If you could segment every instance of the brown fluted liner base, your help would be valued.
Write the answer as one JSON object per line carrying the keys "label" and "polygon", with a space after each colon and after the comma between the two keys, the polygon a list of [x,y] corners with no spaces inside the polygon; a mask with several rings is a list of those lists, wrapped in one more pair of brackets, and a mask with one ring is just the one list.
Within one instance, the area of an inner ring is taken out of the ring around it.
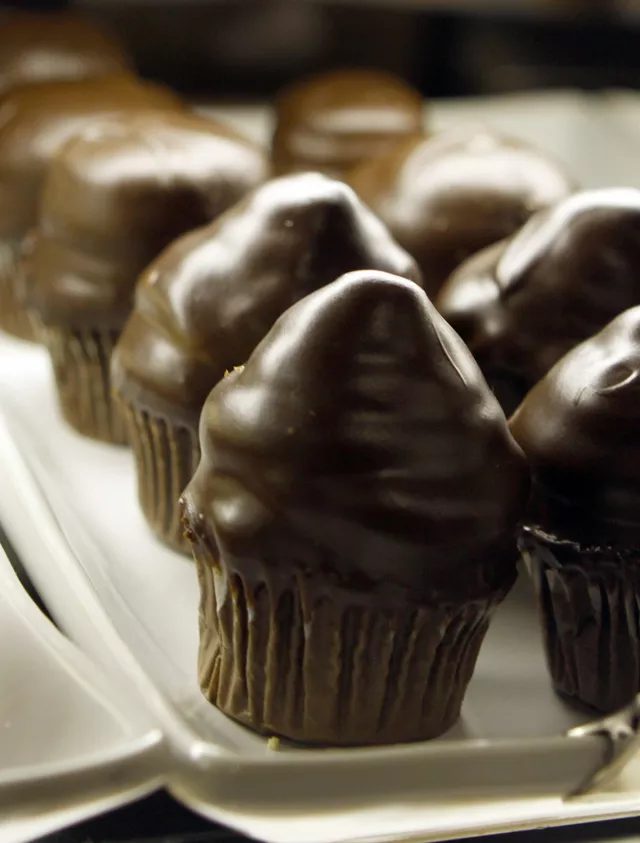
{"label": "brown fluted liner base", "polygon": [[12,241],[0,241],[0,329],[20,338],[32,341],[36,339],[34,327],[28,314],[20,302],[20,287],[23,282],[20,255],[20,243]]}
{"label": "brown fluted liner base", "polygon": [[640,552],[619,552],[607,547],[583,548],[573,543],[560,541],[534,528],[529,528],[522,535],[520,548],[535,585],[544,636],[547,660],[555,690],[567,700],[603,713],[613,712],[629,703],[640,690]]}
{"label": "brown fluted liner base", "polygon": [[197,467],[200,455],[197,431],[184,426],[170,424],[164,419],[139,410],[127,404],[120,403],[127,423],[129,440],[135,455],[140,506],[150,527],[161,540],[179,552],[190,555],[189,543],[184,535],[179,500]]}
{"label": "brown fluted liner base", "polygon": [[224,713],[265,735],[273,735],[308,744],[346,746],[399,743],[434,738],[449,729],[458,719],[465,691],[471,678],[492,611],[505,594],[471,604],[433,608],[385,608],[335,586],[328,595],[311,576],[294,576],[288,586],[277,588],[263,583],[251,589],[239,575],[227,576],[215,562],[212,553],[199,542],[194,547],[201,593],[200,620],[199,681],[204,695]]}
{"label": "brown fluted liner base", "polygon": [[76,330],[40,325],[38,332],[49,351],[52,361],[61,409],[65,420],[81,434],[90,438],[113,444],[127,444],[126,427],[120,409],[112,398],[110,382],[110,362],[111,354],[119,335],[118,331]]}

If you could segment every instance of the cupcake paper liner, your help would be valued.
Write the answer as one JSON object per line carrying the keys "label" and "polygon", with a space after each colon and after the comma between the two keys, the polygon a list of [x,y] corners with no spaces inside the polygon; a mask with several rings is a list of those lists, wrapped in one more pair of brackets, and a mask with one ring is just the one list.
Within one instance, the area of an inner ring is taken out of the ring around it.
{"label": "cupcake paper liner", "polygon": [[190,555],[189,543],[184,535],[179,500],[197,467],[200,456],[197,430],[167,422],[164,418],[137,409],[128,404],[121,403],[128,430],[128,439],[134,452],[136,463],[139,501],[144,515],[150,527],[161,540],[179,552]]}
{"label": "cupcake paper liner", "polygon": [[114,444],[127,444],[126,427],[120,409],[112,399],[110,383],[110,357],[119,335],[118,331],[98,330],[73,330],[45,325],[40,325],[39,334],[49,351],[52,361],[61,409],[66,421],[80,433],[90,438]]}
{"label": "cupcake paper liner", "polygon": [[640,690],[640,551],[621,552],[607,547],[585,547],[553,537],[536,528],[527,528],[521,536],[521,548],[525,562],[535,584],[543,629],[547,661],[555,689],[564,698],[599,712],[608,713],[627,705]]}
{"label": "cupcake paper liner", "polygon": [[395,743],[427,739],[442,734],[456,722],[492,612],[505,593],[497,594],[487,600],[455,606],[383,608],[338,587],[323,589],[318,581],[301,572],[280,586],[264,583],[250,586],[238,574],[228,575],[218,565],[212,553],[198,542],[194,548],[201,593],[200,616],[199,682],[204,695],[224,713],[263,734],[315,745],[355,745]]}
{"label": "cupcake paper liner", "polygon": [[21,261],[21,245],[19,241],[6,241],[0,241],[0,329],[25,340],[35,340],[35,333],[31,318],[21,303],[21,287],[24,282]]}

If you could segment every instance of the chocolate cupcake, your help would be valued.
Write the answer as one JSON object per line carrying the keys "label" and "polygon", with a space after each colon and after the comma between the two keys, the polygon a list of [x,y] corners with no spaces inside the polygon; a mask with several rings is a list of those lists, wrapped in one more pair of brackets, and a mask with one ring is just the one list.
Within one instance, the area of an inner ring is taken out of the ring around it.
{"label": "chocolate cupcake", "polygon": [[204,406],[200,428],[202,460],[184,495],[184,516],[196,560],[201,588],[199,678],[204,695],[225,713],[258,732],[313,744],[348,745],[396,743],[434,738],[455,724],[491,615],[514,582],[516,571],[515,529],[526,502],[530,479],[524,457],[509,434],[504,416],[467,350],[417,286],[385,273],[353,272],[301,301],[284,314],[246,363],[215,387]]}
{"label": "chocolate cupcake", "polygon": [[565,698],[601,712],[610,712],[630,702],[640,688],[640,306],[622,313],[601,332],[570,351],[530,392],[512,419],[511,430],[530,461],[534,480],[531,501],[521,542],[524,558],[536,585],[549,667],[555,689]]}
{"label": "chocolate cupcake", "polygon": [[359,69],[324,73],[298,83],[280,95],[276,103],[276,124],[272,142],[273,167],[276,175],[299,171],[318,171],[341,179],[356,165],[382,152],[400,139],[421,132],[423,121],[423,101],[421,95],[395,76],[379,71]]}
{"label": "chocolate cupcake", "polygon": [[134,76],[118,75],[83,81],[35,84],[11,90],[0,102],[0,328],[25,338],[32,338],[32,328],[20,301],[23,296],[24,281],[21,264],[21,245],[25,237],[35,227],[41,190],[48,165],[65,142],[101,116],[142,110],[177,110],[183,107],[178,98],[168,89],[138,80]]}
{"label": "chocolate cupcake", "polygon": [[38,227],[25,263],[28,279],[26,303],[40,325],[42,337],[51,354],[62,411],[67,421],[84,435],[109,442],[123,443],[126,429],[119,408],[112,402],[109,371],[111,352],[132,309],[136,282],[141,272],[173,239],[218,217],[265,178],[267,163],[261,151],[231,129],[196,115],[170,111],[137,113],[125,120],[107,119],[97,122],[66,145],[52,163],[43,190]]}
{"label": "chocolate cupcake", "polygon": [[436,300],[437,308],[467,344],[507,414],[512,413],[529,390],[568,351],[603,328],[615,316],[640,302],[640,191],[632,189],[609,189],[579,193],[538,214],[512,239],[492,247],[471,258],[450,279]]}
{"label": "chocolate cupcake", "polygon": [[419,273],[412,259],[393,241],[384,227],[346,185],[315,173],[278,178],[257,189],[216,223],[173,243],[140,279],[135,308],[113,355],[112,384],[124,407],[136,456],[140,502],[145,516],[156,534],[175,548],[187,552],[177,502],[199,461],[198,422],[205,398],[228,369],[243,364],[280,315],[298,299],[334,280],[342,272],[364,267],[383,269],[419,282]]}
{"label": "chocolate cupcake", "polygon": [[21,85],[44,82],[86,79],[120,72],[130,67],[130,61],[121,44],[94,22],[76,13],[66,12],[43,13],[12,11],[0,11],[0,99],[12,89]]}
{"label": "chocolate cupcake", "polygon": [[385,154],[364,164],[350,175],[348,181],[362,199],[383,221],[400,244],[416,258],[423,275],[425,291],[433,298],[454,269],[469,256],[517,231],[533,213],[564,198],[574,190],[572,182],[559,166],[544,155],[525,145],[480,126],[466,126],[447,131],[433,137],[418,136],[399,142]]}

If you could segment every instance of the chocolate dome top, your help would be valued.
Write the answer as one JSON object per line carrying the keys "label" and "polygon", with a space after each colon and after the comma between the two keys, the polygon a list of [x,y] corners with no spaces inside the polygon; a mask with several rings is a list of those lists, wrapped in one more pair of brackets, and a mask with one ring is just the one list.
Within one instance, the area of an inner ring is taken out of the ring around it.
{"label": "chocolate dome top", "polygon": [[622,313],[600,332],[571,350],[530,392],[512,419],[511,430],[530,460],[535,480],[531,518],[548,531],[573,541],[640,548],[640,306]]}
{"label": "chocolate dome top", "polygon": [[423,274],[425,290],[433,297],[450,274],[462,261],[479,250],[512,234],[535,212],[567,196],[573,189],[571,181],[560,167],[540,152],[482,126],[463,126],[432,137],[414,137],[397,144],[380,157],[368,161],[352,173],[348,181],[362,199],[383,220],[399,243],[416,258]]}
{"label": "chocolate dome top", "polygon": [[116,349],[112,369],[114,387],[124,395],[157,411],[184,414],[191,423],[196,422],[205,398],[227,369],[243,363],[283,311],[303,296],[332,281],[343,272],[363,268],[383,269],[419,282],[419,273],[412,259],[393,241],[384,227],[346,185],[315,173],[279,178],[262,185],[212,225],[192,233],[172,244],[147,270],[138,284],[135,308]]}
{"label": "chocolate dome top", "polygon": [[398,139],[421,131],[423,118],[423,103],[421,95],[395,76],[375,70],[356,69],[325,73],[300,82],[283,92],[276,104],[276,126],[272,144],[272,152],[275,170],[279,173],[306,170],[318,170],[340,178],[357,164],[381,152]]}
{"label": "chocolate dome top", "polygon": [[74,81],[43,83],[15,89],[0,100],[0,238],[21,238],[35,223],[40,192],[48,164],[63,144],[99,117],[144,109],[155,110],[176,110],[184,108],[176,95],[164,88],[123,74],[82,81]]}
{"label": "chocolate dome top", "polygon": [[40,13],[27,13],[16,11],[0,11],[0,98],[15,86],[40,82],[84,79],[119,72],[130,65],[130,61],[119,43],[94,22],[77,14],[68,12]]}
{"label": "chocolate dome top", "polygon": [[480,253],[465,264],[453,275],[436,301],[437,307],[471,349],[490,383],[497,371],[521,381],[523,394],[538,380],[570,349],[602,328],[618,314],[640,302],[640,190],[622,188],[581,192],[538,214],[510,240]]}
{"label": "chocolate dome top", "polygon": [[188,231],[214,220],[263,180],[268,167],[264,153],[230,128],[193,114],[167,111],[134,113],[125,120],[110,117],[97,121],[66,144],[52,162],[44,186],[37,229],[27,261],[29,303],[46,322],[71,325],[120,327],[132,309],[134,286],[140,273],[173,240]]}
{"label": "chocolate dome top", "polygon": [[251,576],[255,558],[268,561],[290,578],[293,565],[311,574],[333,570],[347,586],[374,590],[379,586],[403,591],[414,601],[478,599],[514,576],[515,528],[527,497],[529,476],[524,457],[510,435],[504,417],[469,352],[416,285],[385,273],[361,271],[344,276],[294,305],[279,320],[242,368],[232,373],[213,390],[204,407],[200,427],[202,461],[184,496],[190,525],[210,531],[227,568],[242,566],[242,574]]}

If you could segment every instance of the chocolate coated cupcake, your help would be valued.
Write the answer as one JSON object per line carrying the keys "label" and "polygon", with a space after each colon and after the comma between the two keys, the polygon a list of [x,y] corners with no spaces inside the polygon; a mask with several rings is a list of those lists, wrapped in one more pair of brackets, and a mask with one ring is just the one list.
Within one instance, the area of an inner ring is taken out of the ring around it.
{"label": "chocolate coated cupcake", "polygon": [[640,688],[640,306],[619,315],[605,329],[568,353],[531,391],[511,421],[512,431],[532,465],[534,484],[526,528],[521,541],[524,558],[536,584],[549,666],[554,686],[563,697],[602,712],[610,712],[630,702]]}
{"label": "chocolate coated cupcake", "polygon": [[134,76],[120,75],[90,80],[35,84],[12,90],[2,98],[0,106],[0,328],[26,338],[32,338],[31,327],[20,301],[23,296],[24,281],[20,258],[23,239],[36,225],[39,199],[47,167],[65,142],[101,116],[149,109],[182,110],[182,103],[168,89],[138,80]]}
{"label": "chocolate coated cupcake", "polygon": [[227,714],[259,732],[314,744],[347,745],[396,743],[434,738],[455,724],[492,613],[513,584],[516,571],[515,528],[526,502],[530,479],[524,457],[509,434],[504,416],[467,350],[417,286],[385,273],[353,272],[301,301],[283,315],[245,365],[215,387],[204,406],[200,428],[202,460],[184,495],[184,514],[198,569],[201,590],[199,676],[203,694]]}
{"label": "chocolate coated cupcake", "polygon": [[417,136],[396,144],[385,154],[364,164],[349,176],[348,181],[362,199],[383,221],[400,244],[415,257],[421,269],[425,290],[433,298],[454,269],[471,255],[517,231],[533,213],[562,199],[574,190],[572,182],[559,166],[542,154],[525,145],[480,126],[466,126],[447,131],[433,137]]}
{"label": "chocolate coated cupcake", "polygon": [[569,350],[601,329],[618,314],[640,302],[640,191],[632,189],[612,189],[582,192],[537,215],[509,241],[494,246],[473,257],[453,275],[437,299],[436,306],[469,347],[508,416],[515,409],[531,387]]}
{"label": "chocolate coated cupcake", "polygon": [[400,139],[421,132],[423,122],[423,103],[421,95],[394,76],[383,72],[360,69],[324,73],[298,83],[281,94],[276,103],[276,125],[272,143],[272,157],[275,174],[281,174],[298,171],[319,171],[341,179],[356,165],[382,152]]}
{"label": "chocolate coated cupcake", "polygon": [[256,190],[215,224],[186,236],[167,249],[149,268],[139,282],[135,308],[119,342],[113,359],[112,382],[129,419],[131,441],[136,452],[141,506],[152,529],[165,541],[186,553],[178,501],[199,461],[198,422],[206,396],[227,371],[243,364],[280,315],[298,299],[334,280],[342,272],[365,267],[387,270],[419,282],[419,273],[413,260],[393,241],[384,227],[346,185],[315,173],[275,179]]}
{"label": "chocolate coated cupcake", "polygon": [[120,72],[130,67],[130,61],[123,48],[113,37],[92,21],[78,14],[69,12],[33,13],[8,10],[0,12],[0,98],[13,88],[22,85],[43,82],[86,79]]}
{"label": "chocolate coated cupcake", "polygon": [[52,163],[43,190],[38,227],[25,262],[28,277],[27,304],[42,327],[42,336],[51,354],[62,410],[67,421],[86,436],[116,443],[125,442],[125,426],[119,408],[112,402],[109,372],[111,352],[132,309],[135,285],[141,272],[168,244],[182,234],[218,217],[264,179],[268,162],[260,150],[230,129],[197,115],[170,111],[138,113],[123,121],[112,119],[99,121],[66,145]]}

